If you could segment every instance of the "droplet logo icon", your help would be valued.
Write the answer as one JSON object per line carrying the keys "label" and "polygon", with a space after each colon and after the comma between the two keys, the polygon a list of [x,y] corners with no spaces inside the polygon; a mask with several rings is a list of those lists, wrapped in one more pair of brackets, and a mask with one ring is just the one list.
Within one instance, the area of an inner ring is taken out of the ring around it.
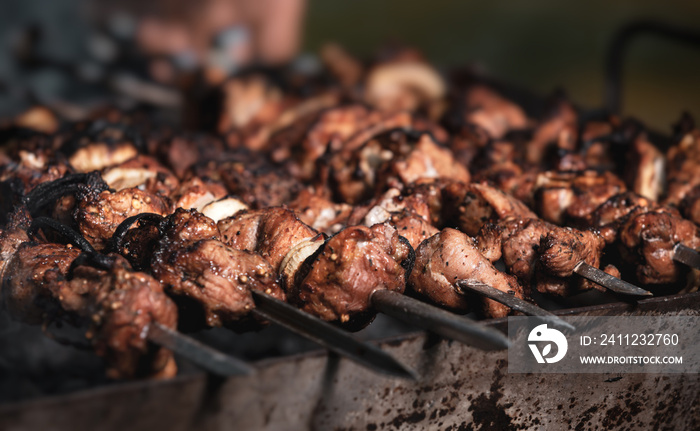
{"label": "droplet logo icon", "polygon": [[[568,343],[564,334],[557,330],[552,328],[548,328],[546,324],[542,324],[533,328],[528,337],[528,342],[549,342],[539,351],[538,344],[532,343],[528,344],[534,356],[538,363],[555,363],[564,358],[568,348]],[[553,357],[548,357],[552,352],[552,345],[556,345],[556,353]]]}

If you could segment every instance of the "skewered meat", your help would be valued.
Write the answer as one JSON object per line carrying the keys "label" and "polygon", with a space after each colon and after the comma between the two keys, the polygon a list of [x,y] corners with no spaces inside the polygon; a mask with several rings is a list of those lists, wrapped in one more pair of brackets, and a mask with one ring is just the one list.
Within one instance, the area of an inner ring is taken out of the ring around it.
{"label": "skewered meat", "polygon": [[669,208],[661,208],[639,212],[631,216],[621,227],[619,235],[622,246],[623,256],[637,265],[637,276],[642,283],[649,284],[658,284],[677,282],[684,269],[673,261],[673,249],[676,244],[681,243],[693,249],[700,249],[700,237],[697,226],[689,220],[683,219],[677,211]]}
{"label": "skewered meat", "polygon": [[492,317],[502,317],[508,314],[510,310],[507,306],[485,298],[480,300],[464,295],[455,283],[459,280],[478,281],[523,299],[523,292],[514,277],[500,272],[477,250],[472,239],[455,229],[447,228],[422,243],[416,251],[416,260],[414,269],[410,277],[409,282],[412,289],[439,304],[452,309],[465,310],[475,308],[476,303],[482,303],[480,312]]}
{"label": "skewered meat", "polygon": [[400,60],[378,64],[369,71],[366,79],[364,100],[372,106],[382,111],[394,112],[399,111],[415,111],[422,108],[432,113],[433,119],[439,115],[439,104],[446,92],[446,85],[436,70],[425,62],[413,60]]}
{"label": "skewered meat", "polygon": [[556,228],[542,238],[538,249],[539,261],[538,261],[544,273],[538,273],[537,288],[538,292],[567,296],[579,290],[594,288],[604,290],[600,286],[587,280],[577,278],[571,279],[574,269],[580,262],[584,262],[595,268],[600,267],[600,261],[605,242],[601,236],[591,231],[581,231],[570,228]]}
{"label": "skewered meat", "polygon": [[527,116],[521,108],[508,100],[504,98],[485,86],[475,86],[468,90],[465,100],[467,110],[466,115],[466,121],[477,125],[486,131],[491,138],[498,139],[503,137],[507,132],[526,128],[528,124]]}
{"label": "skewered meat", "polygon": [[129,188],[113,193],[106,191],[99,193],[89,191],[81,195],[74,216],[82,235],[98,250],[104,249],[107,241],[112,235],[118,226],[127,218],[140,213],[154,213],[167,216],[171,211],[171,204],[168,199],[157,194],[148,193],[137,188]]}
{"label": "skewered meat", "polygon": [[81,252],[74,247],[55,244],[38,244],[25,241],[12,257],[2,278],[2,294],[5,305],[13,318],[29,323],[40,324],[66,313],[76,319],[88,322],[89,328],[86,335],[92,342],[97,354],[105,358],[108,367],[107,375],[114,379],[131,378],[140,376],[171,377],[177,372],[171,352],[150,345],[145,338],[149,326],[153,321],[173,329],[177,319],[177,308],[163,292],[160,284],[148,275],[130,271],[121,257],[112,257],[118,262],[110,271],[78,266],[71,280],[65,278],[71,265]]}
{"label": "skewered meat", "polygon": [[31,324],[39,324],[43,322],[43,316],[48,310],[41,306],[41,302],[45,302],[50,299],[52,293],[47,287],[62,281],[72,262],[80,253],[79,249],[56,244],[38,244],[30,242],[25,242],[17,247],[16,251],[8,261],[2,280],[2,294],[5,305],[9,313],[14,319],[24,321]]}
{"label": "skewered meat", "polygon": [[300,220],[314,229],[329,234],[335,233],[340,230],[353,209],[351,206],[343,203],[335,203],[330,200],[314,189],[304,188],[297,196],[294,200],[289,203],[288,207],[296,213]]}
{"label": "skewered meat", "polygon": [[590,214],[586,222],[586,226],[596,228],[608,244],[613,243],[617,237],[619,229],[622,224],[630,215],[640,211],[644,211],[655,207],[654,203],[648,199],[632,192],[625,192],[614,196],[606,201]]}
{"label": "skewered meat", "polygon": [[385,190],[390,187],[402,188],[407,185],[418,181],[440,179],[458,181],[469,181],[469,172],[453,158],[449,150],[439,145],[427,133],[416,136],[398,131],[393,131],[370,140],[356,151],[343,151],[332,155],[329,161],[331,172],[331,183],[339,200],[352,204],[360,203]]}
{"label": "skewered meat", "polygon": [[177,190],[174,191],[170,196],[174,204],[175,208],[180,208],[189,209],[193,208],[201,211],[206,205],[211,203],[226,196],[227,192],[226,188],[221,184],[217,182],[197,177],[193,177],[188,180],[182,182]]}
{"label": "skewered meat", "polygon": [[700,225],[700,184],[688,192],[681,203],[680,207],[684,217],[696,223],[696,225]]}
{"label": "skewered meat", "polygon": [[[700,176],[696,175],[700,167],[700,130],[689,124],[687,129],[677,144],[669,148],[666,155],[667,163],[667,190],[665,203],[671,205],[678,205],[687,194],[696,186],[700,184]],[[692,123],[692,120],[686,118],[681,120]]]}
{"label": "skewered meat", "polygon": [[108,184],[110,188],[120,191],[127,188],[138,188],[153,194],[159,194],[163,196],[168,196],[179,187],[179,181],[173,173],[162,165],[155,159],[151,157],[143,155],[139,155],[135,157],[105,170],[102,175],[103,180]]}
{"label": "skewered meat", "polygon": [[405,237],[415,249],[421,242],[439,231],[434,225],[441,221],[440,208],[431,208],[429,198],[422,194],[426,192],[438,193],[437,186],[430,188],[426,182],[422,184],[413,186],[404,194],[396,188],[389,189],[385,194],[368,205],[363,207],[356,207],[348,220],[348,225],[354,225],[361,224],[368,227],[381,223],[388,223],[396,228],[401,236]]}
{"label": "skewered meat", "polygon": [[406,280],[412,266],[413,250],[405,239],[401,238],[396,230],[388,224],[380,224],[372,227],[354,226],[346,228],[328,239],[321,247],[306,263],[310,267],[297,285],[292,287],[288,286],[288,298],[302,309],[325,320],[347,322],[354,315],[367,311],[370,306],[370,296],[375,290],[384,289],[400,292],[404,292]]}
{"label": "skewered meat", "polygon": [[526,162],[533,164],[542,164],[545,160],[548,153],[551,147],[567,150],[573,150],[576,134],[578,116],[571,104],[560,96],[556,96],[549,113],[536,128],[532,139],[526,146]]}
{"label": "skewered meat", "polygon": [[664,191],[665,173],[665,158],[661,152],[650,142],[646,138],[644,134],[640,134],[632,143],[628,151],[626,175],[627,184],[632,191],[644,197],[653,201],[658,201]]}
{"label": "skewered meat", "polygon": [[594,267],[599,268],[605,242],[601,236],[593,232],[559,227],[540,219],[523,219],[511,217],[499,222],[485,225],[477,237],[478,248],[491,263],[501,258],[510,275],[515,275],[527,293],[531,284],[538,292],[563,296],[567,296],[585,289],[598,288],[596,285],[572,276],[574,268],[582,261]]}
{"label": "skewered meat", "polygon": [[580,172],[555,172],[551,171],[542,173],[538,176],[535,189],[535,200],[537,212],[547,221],[560,225],[568,221],[577,226],[582,225],[587,216],[612,196],[626,191],[625,185],[620,179],[610,172],[600,173],[590,170]]}
{"label": "skewered meat", "polygon": [[517,277],[523,287],[528,290],[534,277],[536,263],[538,255],[538,248],[543,237],[554,228],[554,225],[537,218],[522,219],[517,217],[509,217],[498,222],[486,224],[479,232],[476,238],[476,242],[479,250],[489,261],[494,262],[502,258],[509,273]]}
{"label": "skewered meat", "polygon": [[64,298],[64,304],[69,295],[66,289],[70,290],[70,294],[90,297],[90,302],[87,306],[81,303],[74,310],[65,305],[66,310],[81,313],[88,312],[91,320],[95,322],[94,327],[88,334],[92,336],[96,353],[105,358],[108,364],[107,376],[112,378],[123,379],[144,376],[167,378],[174,376],[177,370],[172,353],[166,349],[152,345],[145,339],[149,325],[156,322],[166,327],[175,328],[177,321],[177,307],[165,294],[161,285],[152,277],[144,273],[130,271],[124,263],[117,262],[110,271],[99,271],[89,267],[76,267],[75,276],[70,282],[62,284],[58,296]]}
{"label": "skewered meat", "polygon": [[203,308],[207,326],[220,326],[224,324],[231,324],[247,315],[255,306],[249,289],[256,289],[280,298],[285,297],[276,280],[276,273],[270,264],[257,254],[233,249],[219,240],[219,232],[215,222],[195,211],[179,209],[169,217],[164,225],[163,236],[154,254],[151,266],[155,276],[171,293],[193,299]]}
{"label": "skewered meat", "polygon": [[292,211],[284,208],[267,208],[263,210],[243,211],[233,216],[218,222],[218,226],[223,241],[229,246],[237,250],[244,250],[257,253],[270,263],[274,272],[279,272],[281,263],[289,251],[299,243],[317,236],[318,232],[300,221]]}
{"label": "skewered meat", "polygon": [[445,198],[444,207],[451,208],[453,213],[449,219],[453,219],[460,230],[472,236],[476,235],[485,223],[499,220],[507,217],[536,218],[535,214],[520,201],[501,191],[485,184],[473,184],[465,185],[461,183],[453,183],[445,187],[443,194]]}

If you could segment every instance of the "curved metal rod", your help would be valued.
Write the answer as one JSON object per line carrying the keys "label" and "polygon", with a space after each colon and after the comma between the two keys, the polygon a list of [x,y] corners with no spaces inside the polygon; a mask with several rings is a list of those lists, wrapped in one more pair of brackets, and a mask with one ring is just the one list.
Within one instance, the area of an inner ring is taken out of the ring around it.
{"label": "curved metal rod", "polygon": [[668,24],[650,20],[633,21],[619,29],[612,40],[606,56],[605,75],[605,106],[610,113],[619,114],[621,109],[622,90],[621,86],[622,76],[622,68],[626,53],[632,41],[642,35],[650,35],[669,39],[700,48],[700,31],[693,29],[681,28]]}

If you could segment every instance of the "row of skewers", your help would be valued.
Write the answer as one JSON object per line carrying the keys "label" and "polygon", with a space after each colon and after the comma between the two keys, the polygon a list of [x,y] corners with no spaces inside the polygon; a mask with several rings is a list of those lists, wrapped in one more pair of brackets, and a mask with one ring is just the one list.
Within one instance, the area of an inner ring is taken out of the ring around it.
{"label": "row of skewers", "polygon": [[[687,117],[677,127],[678,140],[665,155],[649,140],[642,126],[612,117],[585,122],[565,99],[555,98],[549,111],[539,122],[528,118],[521,108],[485,85],[447,85],[437,72],[413,53],[402,51],[367,68],[335,46],[323,52],[331,85],[306,78],[301,86],[293,77],[282,87],[260,74],[242,75],[217,85],[219,104],[214,106],[216,136],[177,132],[153,125],[146,117],[110,111],[98,119],[58,129],[50,114],[39,109],[17,118],[5,134],[0,206],[7,210],[0,235],[2,299],[11,316],[30,323],[44,323],[61,318],[86,327],[97,353],[106,358],[110,377],[171,377],[176,371],[170,348],[219,373],[246,372],[251,368],[189,339],[178,329],[225,326],[242,332],[275,321],[365,365],[396,375],[415,376],[410,369],[370,344],[360,342],[345,331],[367,325],[377,310],[480,348],[506,348],[504,335],[427,303],[460,313],[475,311],[484,317],[503,317],[514,311],[552,316],[532,302],[539,295],[566,297],[594,288],[633,298],[697,288],[697,275],[686,266],[698,268],[700,188],[698,132]],[[619,279],[630,267],[643,289]],[[631,162],[620,164],[620,153]]]}

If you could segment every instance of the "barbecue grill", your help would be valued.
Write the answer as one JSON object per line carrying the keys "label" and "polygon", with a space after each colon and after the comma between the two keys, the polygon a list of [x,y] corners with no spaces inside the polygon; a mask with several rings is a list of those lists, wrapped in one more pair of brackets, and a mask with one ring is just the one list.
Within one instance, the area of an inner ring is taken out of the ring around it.
{"label": "barbecue grill", "polygon": [[[360,339],[380,339],[377,345],[420,375],[417,381],[383,376],[336,354],[315,350],[314,344],[274,326],[253,334],[233,335],[220,329],[194,334],[197,339],[220,350],[247,359],[256,371],[255,375],[224,377],[203,373],[188,360],[182,360],[179,376],[163,381],[107,382],[98,359],[72,348],[50,345],[42,338],[49,333],[64,341],[76,335],[66,328],[31,328],[7,323],[15,335],[19,355],[26,349],[46,348],[45,355],[56,355],[55,366],[74,365],[42,376],[29,363],[24,377],[47,379],[38,383],[10,380],[4,405],[0,405],[0,429],[33,429],[224,429],[233,426],[243,429],[317,429],[322,430],[439,429],[452,430],[646,428],[700,429],[700,412],[697,408],[699,375],[626,374],[622,375],[548,374],[508,374],[506,351],[485,351],[425,332],[417,332],[410,326],[382,316],[359,334]],[[557,316],[700,316],[700,292],[650,298],[555,310]],[[613,44],[609,61],[607,113],[619,111],[619,60],[625,56],[622,50],[629,35],[649,31],[697,43],[696,33],[678,31],[653,23],[637,23],[623,30]],[[480,76],[473,78],[487,83],[532,112],[541,111],[544,101],[527,92]],[[507,318],[483,320],[485,326],[507,333]],[[656,133],[651,139],[663,149],[671,139]],[[576,300],[599,302],[594,291]],[[79,367],[76,377],[68,376]],[[600,115],[590,111],[583,116]]]}

